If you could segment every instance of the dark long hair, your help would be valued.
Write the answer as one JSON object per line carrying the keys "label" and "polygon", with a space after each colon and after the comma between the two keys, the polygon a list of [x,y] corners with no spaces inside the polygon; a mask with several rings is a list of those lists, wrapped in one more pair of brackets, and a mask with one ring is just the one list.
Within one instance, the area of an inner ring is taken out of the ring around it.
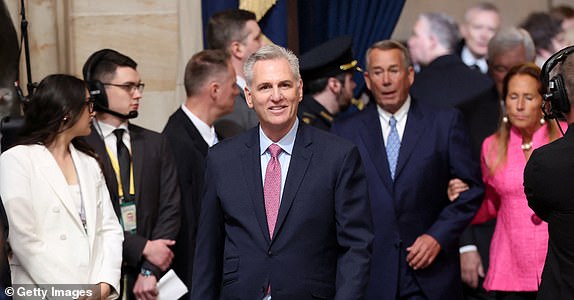
{"label": "dark long hair", "polygon": [[[87,86],[84,81],[73,76],[62,74],[54,74],[46,77],[40,82],[35,92],[28,103],[24,107],[24,126],[21,132],[17,145],[25,145],[38,144],[48,146],[53,142],[60,133],[76,124],[81,115],[85,106]],[[79,150],[93,157],[96,157],[95,153],[86,142],[76,136],[72,140],[72,144]]]}

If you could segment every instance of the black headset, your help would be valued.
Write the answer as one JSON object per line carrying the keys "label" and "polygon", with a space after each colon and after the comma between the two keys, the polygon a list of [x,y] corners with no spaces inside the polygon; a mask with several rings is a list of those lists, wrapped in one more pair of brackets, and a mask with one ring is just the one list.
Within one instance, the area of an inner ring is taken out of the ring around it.
{"label": "black headset", "polygon": [[82,70],[84,79],[87,83],[89,92],[91,96],[95,101],[95,109],[98,110],[102,108],[108,108],[108,99],[105,90],[105,86],[100,80],[96,80],[92,79],[92,75],[96,67],[103,59],[108,53],[116,51],[109,49],[102,49],[92,54],[88,59],[84,65]]}
{"label": "black headset", "polygon": [[123,114],[109,109],[109,103],[104,84],[100,80],[92,79],[92,75],[97,65],[106,59],[105,57],[110,54],[122,55],[118,52],[111,49],[101,49],[90,56],[84,65],[82,71],[84,79],[87,85],[91,97],[95,100],[94,107],[96,111],[108,113],[124,119],[130,119],[138,117],[138,111],[131,111],[127,114]]}
{"label": "black headset", "polygon": [[[555,76],[550,79],[550,74],[555,67],[566,59],[574,50],[574,46],[569,46],[552,55],[543,65],[540,76],[543,86],[548,90],[543,96],[544,99],[542,107],[543,112],[546,118],[552,119],[553,118],[562,118],[566,114],[570,112],[571,107],[565,87],[563,78],[561,74]],[[550,104],[550,109],[546,108],[548,101]]]}

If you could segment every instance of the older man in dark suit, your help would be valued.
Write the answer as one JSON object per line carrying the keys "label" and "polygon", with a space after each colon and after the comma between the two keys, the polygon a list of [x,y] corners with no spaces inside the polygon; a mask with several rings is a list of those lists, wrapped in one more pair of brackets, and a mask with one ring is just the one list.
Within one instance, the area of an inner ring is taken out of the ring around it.
{"label": "older man in dark suit", "polygon": [[458,38],[458,27],[454,20],[448,15],[441,13],[423,13],[418,18],[413,28],[413,33],[408,42],[408,47],[412,56],[421,66],[421,71],[415,75],[415,79],[410,91],[411,95],[419,100],[439,106],[453,107],[474,99],[483,97],[493,86],[492,80],[486,75],[469,68],[454,52]]}
{"label": "older man in dark suit", "polygon": [[203,50],[192,57],[188,62],[185,70],[184,81],[187,99],[176,112],[171,115],[163,132],[168,138],[176,160],[182,197],[181,213],[182,224],[175,248],[174,269],[191,290],[193,263],[193,254],[195,250],[195,242],[199,217],[201,194],[204,185],[205,165],[208,148],[219,142],[219,136],[213,126],[215,120],[231,112],[234,106],[235,97],[240,93],[235,81],[235,72],[229,61],[229,57],[224,50]]}
{"label": "older man in dark suit", "polygon": [[[387,40],[373,44],[367,52],[367,68],[364,79],[378,104],[349,118],[335,122],[332,131],[351,140],[358,146],[366,171],[373,215],[375,238],[373,245],[373,256],[370,279],[366,299],[461,299],[462,293],[458,255],[458,238],[479,207],[483,191],[478,164],[471,154],[470,141],[460,113],[450,108],[437,108],[421,102],[409,95],[409,89],[414,79],[414,71],[408,51],[403,45],[395,41]],[[450,202],[446,193],[449,180],[454,177],[463,179],[471,187],[460,194],[456,201]]]}
{"label": "older man in dark suit", "polygon": [[302,98],[302,87],[297,58],[290,51],[275,45],[268,45],[261,48],[249,58],[245,66],[247,102],[257,113],[261,125],[231,139],[223,141],[210,150],[207,163],[206,188],[202,203],[193,275],[192,298],[197,299],[322,299],[363,299],[370,265],[372,237],[371,218],[365,174],[357,148],[349,142],[323,131],[304,124],[297,119],[297,107]]}
{"label": "older man in dark suit", "polygon": [[86,140],[101,158],[104,174],[112,202],[124,230],[124,245],[123,254],[124,266],[122,270],[125,281],[122,285],[128,299],[155,299],[158,293],[157,282],[163,273],[170,267],[173,257],[172,247],[175,243],[180,224],[179,214],[180,198],[176,167],[166,138],[157,133],[130,123],[129,119],[137,117],[139,104],[142,94],[144,85],[136,68],[137,63],[125,55],[110,49],[103,49],[92,54],[85,63],[83,70],[84,78],[88,84],[91,96],[95,98],[95,108],[97,112],[91,133]]}

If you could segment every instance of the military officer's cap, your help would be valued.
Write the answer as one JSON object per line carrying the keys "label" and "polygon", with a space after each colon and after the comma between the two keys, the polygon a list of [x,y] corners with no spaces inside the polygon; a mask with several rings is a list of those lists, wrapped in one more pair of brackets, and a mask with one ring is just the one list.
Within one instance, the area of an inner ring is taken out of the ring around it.
{"label": "military officer's cap", "polygon": [[348,36],[341,36],[330,40],[316,47],[301,55],[300,60],[300,70],[303,80],[312,80],[320,78],[332,77],[345,72],[357,70],[358,71],[363,71],[359,68],[357,60],[353,58],[352,51],[352,39]]}

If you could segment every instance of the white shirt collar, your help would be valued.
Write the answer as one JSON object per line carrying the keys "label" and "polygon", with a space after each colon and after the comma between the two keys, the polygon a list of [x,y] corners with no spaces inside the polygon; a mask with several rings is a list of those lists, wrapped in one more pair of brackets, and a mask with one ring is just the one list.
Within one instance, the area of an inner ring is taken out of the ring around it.
{"label": "white shirt collar", "polygon": [[126,121],[121,124],[117,128],[109,124],[100,121],[96,119],[93,120],[95,126],[99,132],[98,132],[102,138],[106,139],[108,136],[113,135],[113,131],[116,129],[120,128],[125,130],[125,134],[126,132],[129,137],[128,122]]}
{"label": "white shirt collar", "polygon": [[411,102],[411,98],[409,94],[404,104],[393,114],[390,113],[386,111],[379,106],[377,104],[377,109],[380,117],[382,118],[386,125],[387,123],[388,125],[391,116],[394,116],[398,123],[402,123],[402,120],[406,117],[410,107]]}
{"label": "white shirt collar", "polygon": [[[288,133],[276,143],[281,147],[283,151],[290,155],[291,155],[293,149],[299,122],[297,117],[292,127]],[[263,155],[269,146],[274,143],[274,142],[267,137],[259,125],[260,147],[260,155]]]}
{"label": "white shirt collar", "polygon": [[465,45],[462,50],[461,54],[461,58],[466,65],[469,66],[477,65],[482,73],[486,73],[488,69],[488,66],[485,58],[476,58],[471,52],[469,48]]}
{"label": "white shirt collar", "polygon": [[243,92],[246,86],[246,81],[243,77],[237,76],[236,77],[236,84],[241,88],[239,89]]}
{"label": "white shirt collar", "polygon": [[204,140],[208,145],[210,147],[217,143],[217,138],[214,126],[210,126],[204,122],[198,117],[194,114],[182,103],[181,108],[186,115],[197,129]]}

